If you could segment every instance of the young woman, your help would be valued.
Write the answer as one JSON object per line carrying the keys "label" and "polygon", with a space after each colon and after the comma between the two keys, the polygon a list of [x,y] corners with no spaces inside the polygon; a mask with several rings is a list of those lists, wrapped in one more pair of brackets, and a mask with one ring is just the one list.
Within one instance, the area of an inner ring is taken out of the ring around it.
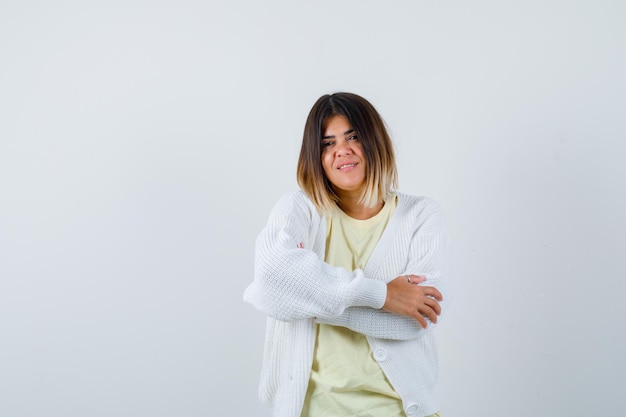
{"label": "young woman", "polygon": [[406,195],[396,191],[397,175],[392,144],[380,115],[368,101],[354,93],[337,93],[319,98],[307,117],[296,175],[302,190],[283,197],[275,206],[266,226],[257,239],[255,259],[255,279],[245,292],[244,299],[269,316],[260,388],[261,400],[273,408],[274,417],[358,416],[363,417],[427,416],[438,415],[439,408],[432,393],[437,374],[437,349],[432,329],[445,305],[448,238],[443,214],[438,204],[431,199]]}

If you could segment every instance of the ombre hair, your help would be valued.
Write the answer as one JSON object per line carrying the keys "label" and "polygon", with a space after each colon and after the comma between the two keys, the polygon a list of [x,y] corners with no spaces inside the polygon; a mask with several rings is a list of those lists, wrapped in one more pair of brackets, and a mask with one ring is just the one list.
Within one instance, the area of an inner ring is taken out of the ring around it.
{"label": "ombre hair", "polygon": [[366,163],[366,185],[359,202],[371,208],[386,198],[388,192],[397,189],[397,171],[392,143],[383,120],[372,104],[362,97],[352,93],[340,92],[320,97],[313,106],[306,120],[300,154],[297,166],[297,180],[300,187],[313,202],[320,212],[326,212],[339,203],[339,198],[325,174],[322,165],[322,140],[324,125],[329,116],[341,115],[347,119],[356,133],[363,150]]}

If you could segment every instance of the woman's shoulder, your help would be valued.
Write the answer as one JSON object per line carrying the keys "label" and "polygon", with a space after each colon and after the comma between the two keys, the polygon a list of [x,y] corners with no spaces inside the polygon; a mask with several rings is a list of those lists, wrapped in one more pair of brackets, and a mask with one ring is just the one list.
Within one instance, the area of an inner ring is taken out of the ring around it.
{"label": "woman's shoulder", "polygon": [[426,196],[418,196],[407,194],[400,192],[395,192],[398,197],[398,204],[404,206],[408,209],[428,209],[438,211],[442,211],[441,205],[434,199],[430,197]]}
{"label": "woman's shoulder", "polygon": [[317,211],[313,203],[305,193],[301,190],[296,190],[283,195],[278,200],[274,206],[273,210],[272,210],[275,215],[300,214],[308,213],[312,214],[317,212]]}
{"label": "woman's shoulder", "polygon": [[422,196],[417,196],[401,193],[397,193],[398,199],[398,208],[405,214],[407,219],[411,219],[410,223],[417,222],[417,224],[427,224],[435,226],[444,224],[446,223],[444,211],[438,201],[430,197]]}
{"label": "woman's shoulder", "polygon": [[275,205],[278,206],[305,205],[313,206],[312,202],[305,193],[301,190],[296,190],[285,194],[280,197]]}

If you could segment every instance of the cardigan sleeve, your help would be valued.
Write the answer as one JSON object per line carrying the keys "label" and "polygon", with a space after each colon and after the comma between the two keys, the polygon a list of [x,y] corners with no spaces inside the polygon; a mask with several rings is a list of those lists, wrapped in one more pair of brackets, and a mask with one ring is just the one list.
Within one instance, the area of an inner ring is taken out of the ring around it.
{"label": "cardigan sleeve", "polygon": [[255,252],[255,275],[253,283],[245,290],[244,299],[269,316],[282,321],[288,321],[306,318],[339,316],[349,307],[367,307],[378,310],[384,304],[386,296],[386,284],[380,281],[366,278],[361,270],[349,272],[342,268],[332,266],[324,262],[317,253],[309,248],[304,247],[304,242],[312,241],[309,237],[314,225],[314,216],[318,216],[298,195],[282,199],[274,209],[266,226],[257,238]]}
{"label": "cardigan sleeve", "polygon": [[[447,272],[449,261],[449,238],[442,211],[436,203],[432,202],[427,211],[427,217],[425,221],[416,222],[417,230],[413,235],[408,246],[408,260],[405,274],[426,275],[426,280],[422,285],[436,287],[442,294],[445,300],[440,303],[443,313],[446,309],[451,297],[447,280]],[[427,329],[423,329],[415,319],[371,308],[354,307],[347,309],[340,315],[328,318],[317,318],[319,323],[342,326],[366,335],[385,339],[406,340],[416,338],[433,326],[427,318],[429,325]]]}

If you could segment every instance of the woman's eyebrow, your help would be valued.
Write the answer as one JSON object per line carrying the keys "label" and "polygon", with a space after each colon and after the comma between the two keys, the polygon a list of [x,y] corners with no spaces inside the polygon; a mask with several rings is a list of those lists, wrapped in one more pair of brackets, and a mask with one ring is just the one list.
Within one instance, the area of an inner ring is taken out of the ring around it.
{"label": "woman's eyebrow", "polygon": [[[353,129],[349,129],[343,133],[344,136],[350,134],[350,133],[354,133],[356,131]],[[327,136],[322,136],[322,140],[327,139],[331,139],[336,137],[333,135],[325,135]]]}

